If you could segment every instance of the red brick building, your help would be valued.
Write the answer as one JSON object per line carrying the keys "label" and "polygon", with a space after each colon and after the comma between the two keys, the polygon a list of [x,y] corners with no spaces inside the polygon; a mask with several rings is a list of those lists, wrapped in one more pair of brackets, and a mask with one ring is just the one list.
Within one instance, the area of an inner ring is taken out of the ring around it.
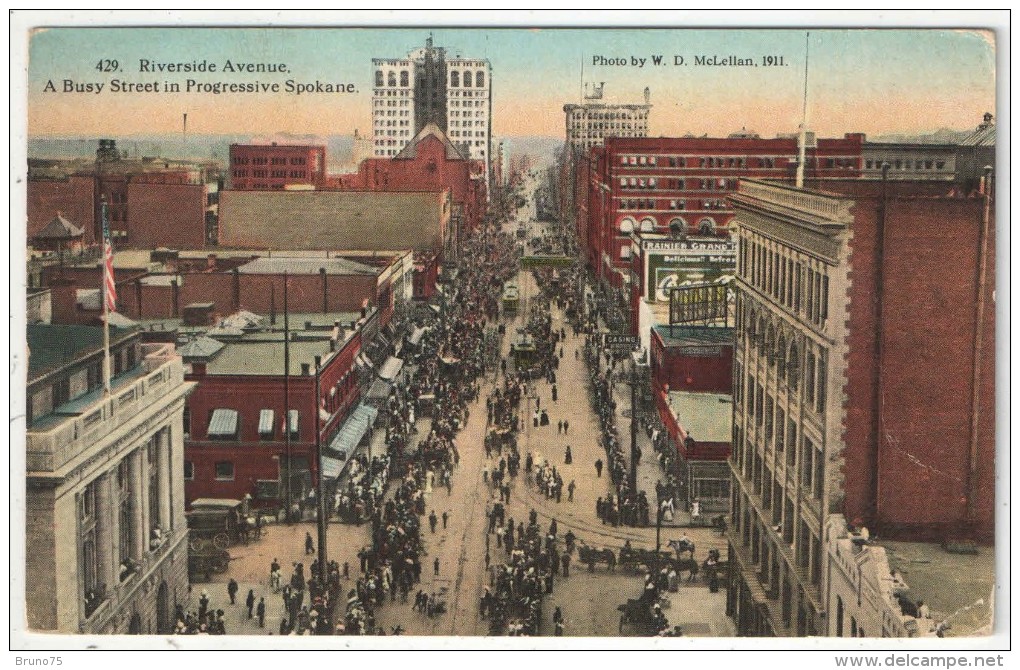
{"label": "red brick building", "polygon": [[205,183],[206,173],[203,167],[154,158],[124,159],[117,157],[111,140],[108,150],[101,148],[96,161],[30,161],[27,187],[28,233],[29,239],[60,211],[70,221],[85,231],[83,244],[95,243],[102,236],[101,205],[106,201],[111,237],[116,248],[152,249],[161,246],[180,248],[202,248],[207,242],[207,219],[210,215],[209,188]]}
{"label": "red brick building", "polygon": [[[604,146],[594,146],[578,165],[578,187],[582,201],[577,203],[578,235],[593,271],[619,289],[628,279],[631,231],[726,237],[733,214],[725,198],[735,190],[738,178],[793,179],[798,159],[798,145],[796,137],[767,139],[746,135],[737,135],[726,138],[606,138]],[[860,176],[863,134],[847,134],[843,139],[807,139],[805,175],[809,178],[831,179]]]}
{"label": "red brick building", "polygon": [[[183,319],[187,305],[207,304],[208,320],[245,310],[265,315],[282,313],[285,273],[287,277],[289,309],[293,312],[318,313],[357,312],[366,306],[379,308],[381,325],[388,323],[396,301],[403,300],[407,292],[405,282],[409,281],[405,252],[395,252],[385,257],[389,261],[370,265],[342,257],[260,257],[256,255],[219,258],[213,254],[200,263],[179,262],[174,270],[152,272],[126,269],[116,271],[118,312],[134,321]],[[93,323],[99,314],[99,301],[81,303],[82,291],[99,290],[102,268],[65,268],[49,267],[43,271],[43,284],[52,288],[53,323]]]}
{"label": "red brick building", "polygon": [[[362,331],[346,329],[338,334],[329,326],[330,314],[322,319],[322,327],[302,328],[303,318],[295,314],[291,326],[304,332],[290,346],[289,406],[290,421],[283,420],[286,414],[283,336],[279,320],[273,333],[258,333],[219,346],[214,339],[207,349],[182,347],[181,352],[191,369],[184,378],[198,383],[187,403],[184,419],[185,443],[184,470],[186,504],[203,497],[240,499],[250,493],[257,508],[276,508],[285,496],[288,452],[286,430],[288,422],[291,435],[289,453],[293,500],[301,500],[316,483],[319,475],[315,446],[317,412],[323,452],[336,459],[341,446],[335,438],[356,408],[360,394],[355,360],[362,348]],[[314,368],[316,355],[321,359],[320,389],[322,403],[316,403]]]}
{"label": "red brick building", "polygon": [[73,174],[62,177],[29,179],[27,185],[27,231],[29,240],[41,230],[59,213],[70,222],[82,229],[84,233],[82,243],[88,245],[96,241],[95,201],[96,179],[91,175]]}
{"label": "red brick building", "polygon": [[338,190],[397,191],[430,191],[441,192],[449,189],[454,210],[452,225],[459,226],[462,234],[475,230],[479,227],[486,210],[485,162],[465,158],[436,124],[428,123],[411,142],[392,158],[370,158],[362,161],[357,173],[328,176],[327,188]]}
{"label": "red brick building", "polygon": [[727,463],[731,447],[731,432],[733,333],[732,328],[696,326],[655,326],[651,333],[651,369],[652,391],[659,416],[678,455],[679,475],[684,483],[685,505],[697,498],[705,513],[725,511],[729,508],[729,473]]}
{"label": "red brick building", "polygon": [[229,188],[236,190],[280,190],[290,187],[307,187],[320,188],[325,184],[326,170],[326,147],[319,145],[284,145],[273,143],[269,144],[231,144],[229,151]]}

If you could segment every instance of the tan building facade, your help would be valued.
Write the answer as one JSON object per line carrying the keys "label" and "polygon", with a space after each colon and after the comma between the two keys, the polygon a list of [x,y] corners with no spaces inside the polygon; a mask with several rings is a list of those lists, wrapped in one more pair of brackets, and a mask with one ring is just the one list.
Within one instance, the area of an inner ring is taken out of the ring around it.
{"label": "tan building facade", "polygon": [[[27,435],[26,596],[28,629],[37,632],[104,634],[155,634],[172,632],[176,603],[185,604],[188,596],[188,530],[184,512],[183,447],[183,403],[194,384],[184,382],[182,363],[171,344],[140,344],[137,333],[118,340],[114,355],[119,373],[114,378],[112,395],[105,398],[94,364],[103,356],[95,347],[87,347],[71,364],[29,373],[28,399],[38,414],[30,419]],[[95,331],[99,328],[30,326],[28,344],[70,335],[32,329],[58,328]]]}

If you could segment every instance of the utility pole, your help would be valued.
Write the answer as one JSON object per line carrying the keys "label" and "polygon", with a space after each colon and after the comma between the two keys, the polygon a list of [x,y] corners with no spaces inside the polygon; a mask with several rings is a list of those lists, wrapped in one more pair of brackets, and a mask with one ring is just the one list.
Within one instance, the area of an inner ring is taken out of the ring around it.
{"label": "utility pole", "polygon": [[632,357],[631,386],[631,458],[630,481],[629,481],[631,497],[636,500],[637,492],[637,453],[638,449],[637,444],[637,419],[636,396],[638,379],[637,378],[637,366]]}
{"label": "utility pole", "polygon": [[292,485],[291,476],[291,434],[289,384],[290,380],[289,329],[288,280],[288,272],[284,271],[284,291],[283,295],[284,319],[284,415],[285,454],[286,458],[285,467],[285,486],[284,491],[285,515],[288,525],[292,523],[291,514],[291,503],[292,499],[291,492]]}
{"label": "utility pole", "polygon": [[314,409],[315,443],[317,466],[317,480],[316,487],[319,573],[321,582],[325,587],[327,570],[327,544],[328,508],[326,501],[324,481],[321,436],[321,356],[315,356],[315,405]]}

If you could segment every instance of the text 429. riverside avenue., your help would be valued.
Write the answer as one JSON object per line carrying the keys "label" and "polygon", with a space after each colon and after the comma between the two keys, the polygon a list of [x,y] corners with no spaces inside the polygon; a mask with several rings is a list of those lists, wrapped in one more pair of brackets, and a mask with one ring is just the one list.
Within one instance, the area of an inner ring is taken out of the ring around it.
{"label": "text 429. riverside avenue.", "polygon": [[217,95],[222,94],[276,94],[281,93],[297,95],[315,94],[357,93],[354,83],[340,82],[325,82],[320,80],[304,81],[289,79],[283,82],[248,81],[242,82],[220,81],[198,81],[194,79],[187,79],[182,82],[172,81],[131,81],[115,78],[107,82],[82,81],[72,79],[48,80],[43,89],[47,93],[83,94],[122,93],[200,93]]}

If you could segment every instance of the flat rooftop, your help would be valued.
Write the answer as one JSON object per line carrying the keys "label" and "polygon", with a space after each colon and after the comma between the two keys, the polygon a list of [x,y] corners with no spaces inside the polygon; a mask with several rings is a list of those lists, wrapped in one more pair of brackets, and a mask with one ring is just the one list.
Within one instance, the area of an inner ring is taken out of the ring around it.
{"label": "flat rooftop", "polygon": [[976,555],[948,553],[938,544],[929,543],[888,541],[877,538],[871,542],[885,549],[890,568],[898,572],[909,588],[909,593],[914,600],[922,600],[928,605],[934,622],[948,620],[952,626],[946,635],[955,637],[991,635],[993,622],[993,593],[995,589],[995,553],[993,547],[978,547]]}
{"label": "flat rooftop", "polygon": [[680,425],[692,439],[698,442],[731,443],[732,438],[732,397],[727,394],[684,392],[686,391],[671,391],[668,395],[669,404]]}

